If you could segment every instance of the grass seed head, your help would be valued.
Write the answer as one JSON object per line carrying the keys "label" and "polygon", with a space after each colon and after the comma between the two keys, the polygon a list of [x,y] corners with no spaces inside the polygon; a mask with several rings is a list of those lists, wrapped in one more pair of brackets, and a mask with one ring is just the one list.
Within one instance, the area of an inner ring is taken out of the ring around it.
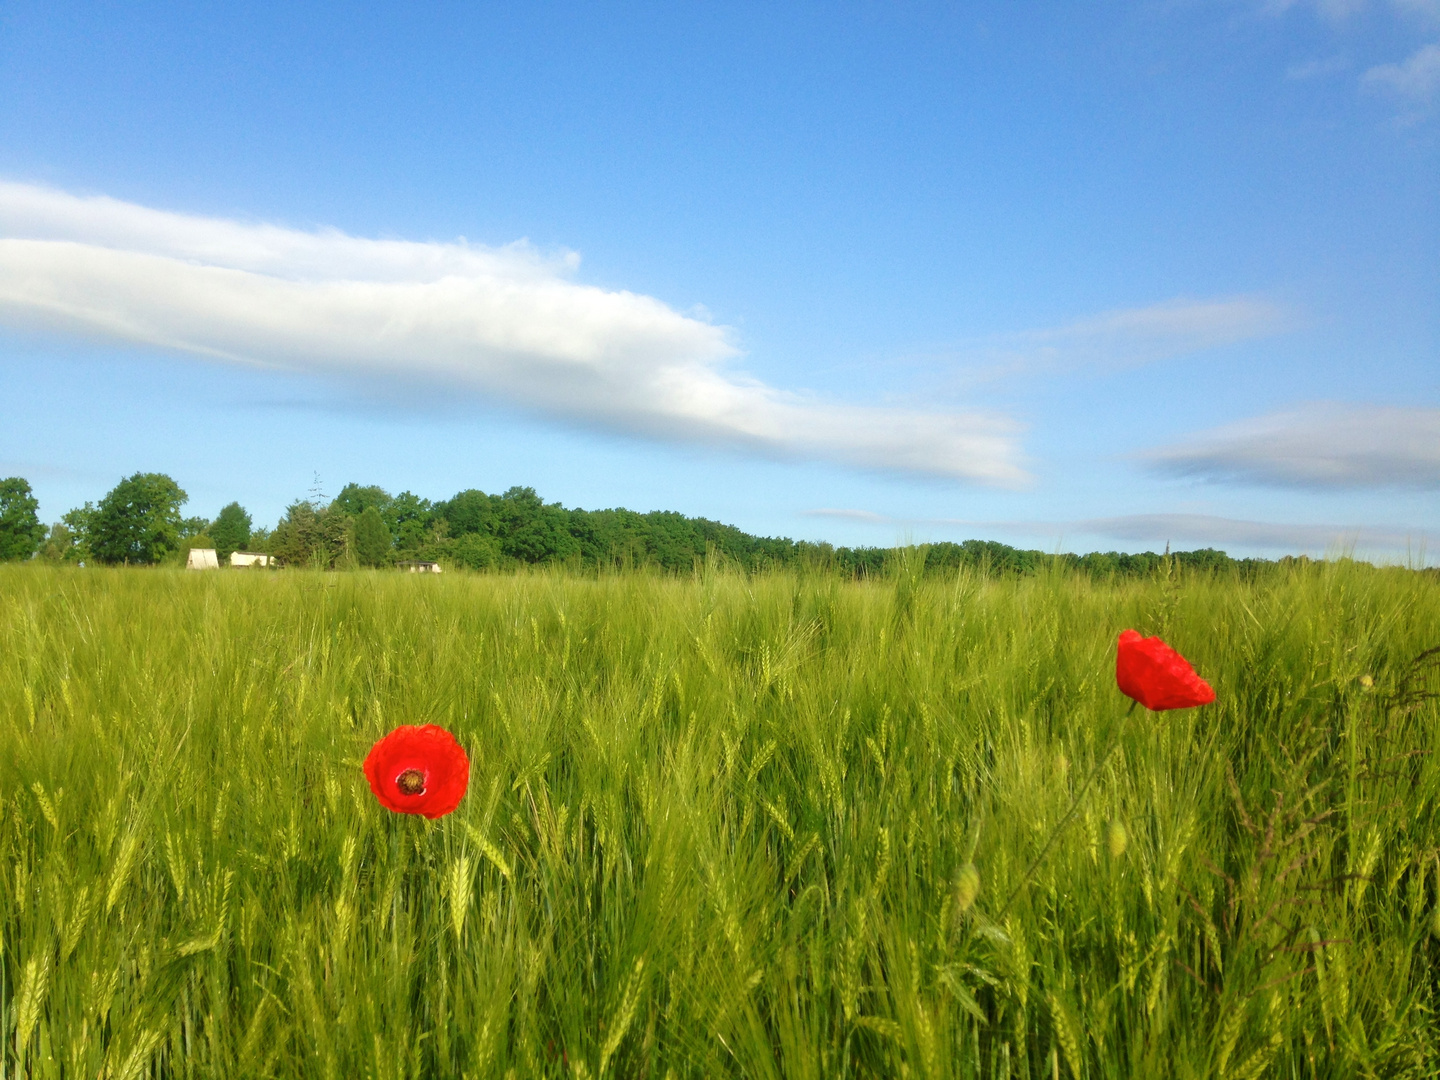
{"label": "grass seed head", "polygon": [[1122,857],[1127,849],[1129,840],[1128,831],[1124,823],[1118,820],[1112,820],[1105,827],[1105,842],[1111,858],[1118,859]]}
{"label": "grass seed head", "polygon": [[962,915],[972,906],[980,891],[981,881],[979,871],[973,863],[968,862],[961,866],[956,875],[954,894],[954,902],[957,915]]}

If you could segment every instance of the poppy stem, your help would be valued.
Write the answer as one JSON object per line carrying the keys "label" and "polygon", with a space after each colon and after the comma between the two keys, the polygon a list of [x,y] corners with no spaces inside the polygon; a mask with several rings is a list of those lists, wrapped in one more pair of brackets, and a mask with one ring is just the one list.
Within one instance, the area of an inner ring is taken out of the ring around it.
{"label": "poppy stem", "polygon": [[1027,868],[1005,902],[995,920],[997,924],[1001,923],[1015,901],[1044,861],[1067,826],[1077,812],[1086,793],[1105,765],[1119,742],[1120,730],[1135,708],[1133,703],[1112,735],[1104,751],[1081,785],[1065,815],[1052,831],[1044,847]]}

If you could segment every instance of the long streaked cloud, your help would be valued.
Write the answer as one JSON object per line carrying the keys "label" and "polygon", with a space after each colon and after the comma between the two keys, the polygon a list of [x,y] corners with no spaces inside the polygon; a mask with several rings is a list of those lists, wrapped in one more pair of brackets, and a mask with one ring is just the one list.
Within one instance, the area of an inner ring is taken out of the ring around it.
{"label": "long streaked cloud", "polygon": [[522,243],[504,247],[359,238],[329,228],[309,231],[168,212],[103,197],[82,197],[36,186],[0,182],[0,322],[172,350],[215,360],[337,375],[406,380],[443,392],[469,391],[547,415],[665,440],[729,445],[775,455],[817,458],[869,468],[929,474],[1001,486],[1024,485],[1017,423],[986,412],[936,412],[838,403],[773,387],[733,369],[739,352],[726,329],[678,312],[653,297],[575,282],[576,255],[545,255]]}
{"label": "long streaked cloud", "polygon": [[1423,550],[1428,536],[1425,529],[1390,526],[1266,522],[1190,513],[1163,513],[1055,521],[991,521],[950,518],[894,518],[864,510],[823,508],[801,512],[805,516],[900,528],[927,527],[966,531],[973,536],[997,535],[1034,537],[1052,541],[1073,537],[1093,537],[1132,543],[1245,547],[1290,552],[1319,552],[1357,548],[1388,551]]}
{"label": "long streaked cloud", "polygon": [[1115,310],[1084,318],[1057,328],[1031,331],[1018,335],[1019,340],[1040,349],[1048,349],[1085,359],[1125,364],[1212,348],[1282,332],[1291,322],[1285,310],[1264,298],[1242,296],[1212,299],[1177,299],[1144,307]]}
{"label": "long streaked cloud", "polygon": [[1431,43],[1423,46],[1403,61],[1371,67],[1362,77],[1362,85],[1368,88],[1384,90],[1412,105],[1423,107],[1434,103],[1440,93],[1440,43]]}
{"label": "long streaked cloud", "polygon": [[1199,434],[1183,443],[1146,452],[1141,458],[1153,469],[1167,474],[1219,481],[1303,488],[1365,488],[1398,487],[1440,490],[1440,408],[1317,403],[1261,416]]}
{"label": "long streaked cloud", "polygon": [[961,350],[962,380],[987,380],[1015,375],[1060,372],[1121,370],[1284,332],[1296,323],[1295,315],[1266,298],[1253,296],[1209,298],[1178,298],[1142,307],[1112,310],[1057,326],[999,335]]}

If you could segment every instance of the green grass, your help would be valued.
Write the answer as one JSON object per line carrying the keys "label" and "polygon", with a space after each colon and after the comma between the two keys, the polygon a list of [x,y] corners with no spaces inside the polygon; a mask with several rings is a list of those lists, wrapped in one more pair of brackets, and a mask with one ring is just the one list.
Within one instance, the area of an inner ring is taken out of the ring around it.
{"label": "green grass", "polygon": [[[1437,669],[1409,663],[1440,640],[1440,587],[1432,576],[1340,562],[1276,570],[1254,582],[1207,576],[1102,584],[1059,572],[1018,579],[920,580],[911,562],[882,583],[788,574],[748,577],[715,567],[689,578],[118,571],[0,567],[0,1010],[4,1077],[861,1077],[1385,1077],[1440,1075],[1437,765]],[[437,822],[388,814],[371,798],[359,765],[373,740],[398,723],[444,724],[472,755],[471,790],[457,812]],[[1127,626],[1171,640],[1217,688],[1216,705],[1169,714],[1130,713],[1113,680],[1114,638]],[[1111,737],[1119,745],[1032,882],[1019,880]],[[962,867],[974,863],[981,890],[967,907]]]}

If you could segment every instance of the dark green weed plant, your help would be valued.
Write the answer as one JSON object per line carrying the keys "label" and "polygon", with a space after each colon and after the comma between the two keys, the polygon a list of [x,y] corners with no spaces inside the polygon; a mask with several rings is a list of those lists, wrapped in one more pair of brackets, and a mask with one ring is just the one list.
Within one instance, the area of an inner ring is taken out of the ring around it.
{"label": "dark green weed plant", "polygon": [[[1425,574],[1338,562],[1291,566],[1253,580],[1207,573],[1105,583],[1060,570],[997,579],[969,569],[938,580],[900,565],[889,579],[855,582],[817,573],[736,574],[713,562],[694,576],[229,574],[0,566],[0,1075],[7,1077],[1029,1077],[1425,1077],[1440,1072],[1437,772],[1440,586]],[[471,790],[454,814],[434,822],[389,814],[372,799],[359,765],[374,739],[397,724],[432,722],[454,731],[472,757]],[[1127,626],[1169,639],[1218,691],[1213,706],[1129,720],[1113,674],[1115,635]],[[1022,880],[1112,736],[1118,745],[1033,877]]]}

